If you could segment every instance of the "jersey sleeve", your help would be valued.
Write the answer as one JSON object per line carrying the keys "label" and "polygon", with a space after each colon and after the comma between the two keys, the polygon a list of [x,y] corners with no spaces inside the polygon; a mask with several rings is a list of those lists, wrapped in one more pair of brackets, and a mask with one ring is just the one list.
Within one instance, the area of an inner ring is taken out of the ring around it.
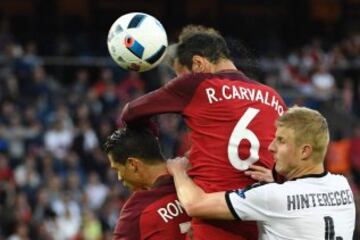
{"label": "jersey sleeve", "polygon": [[233,191],[228,191],[225,195],[227,204],[230,210],[236,219],[244,220],[249,221],[265,221],[270,214],[271,209],[269,209],[269,198],[268,194],[269,190],[268,185],[259,185],[255,184],[248,188],[241,189]]}
{"label": "jersey sleeve", "polygon": [[186,106],[191,99],[195,91],[203,76],[198,74],[186,74],[172,80],[168,83],[162,87],[156,90],[142,96],[126,104],[118,120],[118,125],[125,123],[132,123],[139,120],[143,121],[148,118],[154,115],[164,113],[180,113]]}
{"label": "jersey sleeve", "polygon": [[139,231],[138,224],[139,226],[138,220],[138,218],[135,214],[134,216],[129,215],[125,217],[120,217],[120,218],[117,223],[113,234],[113,240],[121,240],[125,239],[130,240],[135,240],[139,238]]}

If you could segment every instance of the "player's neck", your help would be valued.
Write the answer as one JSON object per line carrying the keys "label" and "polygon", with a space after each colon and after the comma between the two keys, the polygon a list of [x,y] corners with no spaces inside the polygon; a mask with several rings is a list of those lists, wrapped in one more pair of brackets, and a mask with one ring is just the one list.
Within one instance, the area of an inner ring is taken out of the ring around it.
{"label": "player's neck", "polygon": [[155,182],[160,176],[168,174],[167,168],[165,163],[159,163],[161,164],[152,165],[148,167],[146,177],[146,182],[144,187],[147,189],[151,189],[153,186],[153,185]]}
{"label": "player's neck", "polygon": [[217,72],[225,70],[237,70],[236,66],[234,64],[231,60],[227,59],[223,59],[221,60],[217,63],[213,65],[213,69],[212,69],[213,71],[211,72]]}
{"label": "player's neck", "polygon": [[320,174],[324,172],[325,171],[323,165],[324,164],[317,164],[317,165],[301,166],[303,167],[296,168],[291,171],[287,174],[286,173],[286,178],[289,180],[301,177],[306,175],[313,174]]}

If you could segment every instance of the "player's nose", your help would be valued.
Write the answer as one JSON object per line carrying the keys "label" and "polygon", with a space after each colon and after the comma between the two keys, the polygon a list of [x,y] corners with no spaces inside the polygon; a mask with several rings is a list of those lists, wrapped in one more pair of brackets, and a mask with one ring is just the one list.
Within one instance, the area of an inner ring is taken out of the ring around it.
{"label": "player's nose", "polygon": [[121,181],[122,180],[121,173],[119,171],[117,175],[118,175],[118,180]]}
{"label": "player's nose", "polygon": [[273,139],[273,140],[270,144],[268,148],[269,151],[273,153],[275,152],[275,139]]}

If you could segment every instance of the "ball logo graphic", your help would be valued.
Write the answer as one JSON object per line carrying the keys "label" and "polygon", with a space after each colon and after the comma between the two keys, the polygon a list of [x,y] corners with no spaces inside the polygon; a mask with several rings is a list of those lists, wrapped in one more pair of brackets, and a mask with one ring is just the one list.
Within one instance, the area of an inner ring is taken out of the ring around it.
{"label": "ball logo graphic", "polygon": [[114,22],[109,31],[107,44],[109,52],[113,60],[119,65],[125,69],[140,72],[149,70],[157,66],[161,61],[165,54],[168,45],[166,32],[160,22],[152,16],[144,13],[130,13],[120,17]]}

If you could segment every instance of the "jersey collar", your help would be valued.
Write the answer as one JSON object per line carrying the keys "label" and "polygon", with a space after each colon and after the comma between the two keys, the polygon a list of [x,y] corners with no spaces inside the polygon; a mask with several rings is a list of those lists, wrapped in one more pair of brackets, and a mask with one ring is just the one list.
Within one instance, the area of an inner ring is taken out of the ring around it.
{"label": "jersey collar", "polygon": [[164,174],[164,175],[159,176],[156,180],[152,186],[152,188],[157,188],[164,185],[169,185],[167,184],[173,183],[173,178],[172,176],[168,174]]}
{"label": "jersey collar", "polygon": [[305,175],[295,178],[294,178],[289,181],[293,181],[298,179],[311,178],[320,178],[325,176],[325,174],[326,176],[328,172],[326,170],[322,173],[318,174],[309,174]]}

